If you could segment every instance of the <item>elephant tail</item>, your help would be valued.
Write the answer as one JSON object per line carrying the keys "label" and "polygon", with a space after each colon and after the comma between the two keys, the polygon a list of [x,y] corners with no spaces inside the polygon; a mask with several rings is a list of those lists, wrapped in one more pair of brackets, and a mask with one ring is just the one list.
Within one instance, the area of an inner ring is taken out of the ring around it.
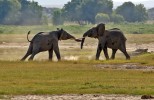
{"label": "elephant tail", "polygon": [[29,35],[31,31],[30,30],[27,34],[27,38],[28,42],[33,42],[29,40],[28,35]]}

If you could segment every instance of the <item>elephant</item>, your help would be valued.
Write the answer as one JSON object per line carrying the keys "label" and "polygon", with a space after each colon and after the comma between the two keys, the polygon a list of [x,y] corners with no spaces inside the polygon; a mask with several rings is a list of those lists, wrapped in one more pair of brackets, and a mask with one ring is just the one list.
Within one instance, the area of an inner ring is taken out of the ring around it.
{"label": "elephant", "polygon": [[107,61],[109,59],[108,52],[107,48],[111,48],[112,50],[112,54],[110,59],[115,59],[115,55],[118,49],[122,52],[123,52],[126,57],[127,60],[131,58],[130,57],[127,52],[126,49],[126,40],[127,40],[123,33],[120,29],[116,28],[111,29],[107,30],[105,30],[105,24],[101,23],[97,25],[97,26],[90,29],[83,34],[83,36],[81,44],[81,50],[83,47],[83,45],[86,37],[89,37],[98,39],[98,45],[96,55],[96,60],[99,60],[100,54],[103,48],[103,50],[104,54]]}
{"label": "elephant", "polygon": [[34,56],[40,52],[47,51],[49,52],[49,60],[52,60],[53,56],[53,51],[54,51],[57,57],[58,61],[62,59],[61,58],[59,49],[58,42],[59,40],[63,40],[72,39],[78,42],[82,42],[81,41],[80,39],[76,39],[76,38],[65,31],[65,30],[57,28],[57,31],[45,32],[40,32],[35,35],[31,41],[28,38],[29,33],[30,35],[30,30],[27,34],[27,39],[30,43],[28,50],[24,57],[20,60],[23,61],[30,55],[31,55],[29,59],[27,60],[33,60]]}

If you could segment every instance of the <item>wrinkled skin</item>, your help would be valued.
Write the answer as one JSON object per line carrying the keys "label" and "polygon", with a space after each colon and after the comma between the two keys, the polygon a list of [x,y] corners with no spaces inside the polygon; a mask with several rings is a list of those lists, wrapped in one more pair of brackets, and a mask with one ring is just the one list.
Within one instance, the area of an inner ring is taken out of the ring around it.
{"label": "wrinkled skin", "polygon": [[117,51],[118,50],[119,50],[124,53],[124,54],[126,57],[126,59],[130,59],[130,57],[127,52],[126,49],[126,40],[127,40],[123,34],[123,33],[120,29],[116,28],[111,29],[109,30],[105,30],[105,24],[101,23],[102,24],[98,24],[97,26],[90,29],[86,32],[83,34],[83,38],[81,44],[81,49],[83,48],[83,44],[85,39],[85,37],[97,38],[98,40],[98,44],[96,56],[96,60],[99,60],[100,54],[103,49],[103,51],[105,56],[108,61],[109,58],[107,48],[111,48],[112,50],[112,52],[111,59],[115,59],[115,55]]}
{"label": "wrinkled skin", "polygon": [[31,41],[29,41],[28,36],[30,34],[30,30],[27,35],[27,39],[30,43],[27,53],[25,55],[21,60],[22,61],[26,59],[29,55],[31,55],[29,59],[29,60],[33,60],[34,56],[38,53],[40,52],[47,51],[49,52],[49,59],[52,60],[53,55],[53,51],[54,51],[56,55],[58,60],[62,60],[61,59],[59,48],[58,43],[59,40],[63,40],[72,39],[78,42],[82,41],[78,39],[77,39],[73,36],[68,33],[62,29],[61,30],[57,29],[57,31],[47,32],[41,32],[35,35]]}

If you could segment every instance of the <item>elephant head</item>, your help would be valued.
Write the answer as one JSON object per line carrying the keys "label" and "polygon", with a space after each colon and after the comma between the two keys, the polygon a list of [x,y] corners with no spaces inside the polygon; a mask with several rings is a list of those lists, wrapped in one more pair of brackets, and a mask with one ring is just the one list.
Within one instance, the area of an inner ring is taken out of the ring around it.
{"label": "elephant head", "polygon": [[83,37],[81,43],[81,50],[83,47],[83,45],[86,37],[97,38],[99,38],[101,35],[102,37],[105,31],[105,24],[101,23],[102,24],[98,24],[97,26],[90,29],[88,31],[83,34]]}
{"label": "elephant head", "polygon": [[80,39],[76,39],[76,38],[65,31],[65,30],[57,28],[59,34],[58,37],[59,40],[63,40],[72,39],[78,42],[82,42],[81,41]]}

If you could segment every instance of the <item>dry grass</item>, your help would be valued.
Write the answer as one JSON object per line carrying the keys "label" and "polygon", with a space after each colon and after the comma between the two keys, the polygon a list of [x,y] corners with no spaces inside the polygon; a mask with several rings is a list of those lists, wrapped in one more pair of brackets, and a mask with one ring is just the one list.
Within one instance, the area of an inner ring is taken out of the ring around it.
{"label": "dry grass", "polygon": [[132,43],[141,44],[154,43],[154,34],[126,34],[127,40],[127,42]]}
{"label": "dry grass", "polygon": [[[5,35],[7,34],[1,34],[0,37],[1,44],[0,45],[0,60],[11,60],[15,61],[21,59],[21,58],[26,52],[28,48],[29,43],[27,42],[26,37],[26,33],[25,35],[15,34],[11,35],[13,34]],[[78,43],[72,40],[60,41],[59,42],[60,45],[59,45],[62,58],[62,59],[67,60],[67,58],[71,60],[71,59],[78,60],[93,60],[95,59],[95,55],[97,46],[97,40],[92,38],[86,38],[85,42],[84,47],[81,51],[80,47],[80,43]],[[136,46],[139,45],[143,44],[145,45],[151,43],[151,47],[154,42],[153,37],[154,39],[154,34],[142,34],[138,35],[132,34],[127,34],[126,36],[128,40],[127,39],[127,44],[128,52],[131,54],[132,51],[129,51],[129,50],[137,48]],[[48,52],[43,52],[37,55],[36,55],[35,59],[38,60],[47,60],[48,58]],[[116,58],[121,59],[121,58],[124,59],[126,58],[124,56],[119,50],[116,55]],[[103,51],[100,58],[102,61],[104,58]],[[131,43],[135,44],[134,43],[137,45],[132,45],[135,47],[132,47]],[[111,56],[111,51],[109,48],[109,53]],[[54,60],[56,60],[55,54],[54,56]],[[30,37],[33,37],[33,34],[31,34]],[[79,37],[79,35],[76,36]],[[149,46],[150,48],[150,45]]]}

